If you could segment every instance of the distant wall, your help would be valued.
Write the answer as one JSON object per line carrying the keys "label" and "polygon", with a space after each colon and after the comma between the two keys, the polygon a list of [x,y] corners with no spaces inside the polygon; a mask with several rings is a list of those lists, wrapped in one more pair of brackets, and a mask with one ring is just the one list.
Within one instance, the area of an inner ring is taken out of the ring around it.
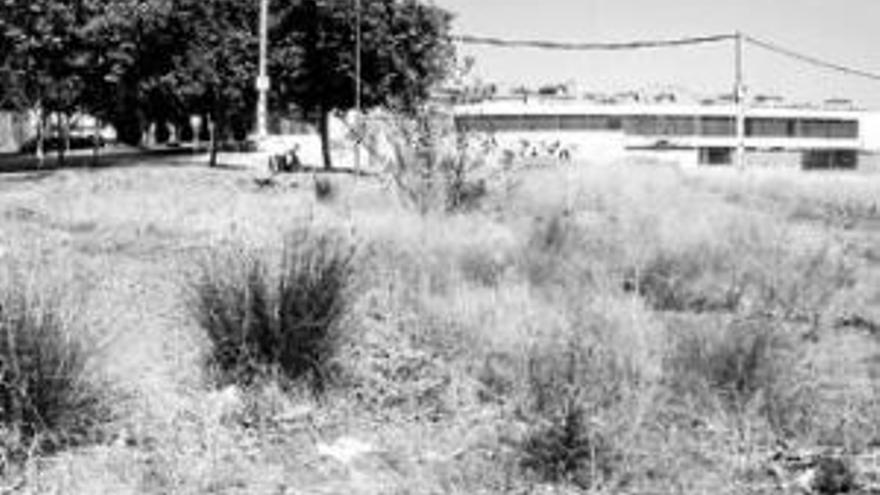
{"label": "distant wall", "polygon": [[860,135],[862,151],[872,152],[876,152],[880,151],[880,113],[874,112],[870,112],[864,114],[860,119]]}
{"label": "distant wall", "polygon": [[798,169],[802,167],[803,161],[803,152],[799,151],[786,150],[774,151],[752,151],[745,152],[744,158],[744,166],[752,168],[771,168]]}
{"label": "distant wall", "polygon": [[0,153],[9,153],[18,152],[21,146],[30,136],[29,127],[27,124],[28,120],[26,116],[19,113],[0,111]]}

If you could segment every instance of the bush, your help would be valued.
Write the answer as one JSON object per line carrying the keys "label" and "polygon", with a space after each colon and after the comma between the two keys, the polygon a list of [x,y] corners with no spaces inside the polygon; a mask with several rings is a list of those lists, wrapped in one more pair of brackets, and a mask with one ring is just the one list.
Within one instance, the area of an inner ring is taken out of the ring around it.
{"label": "bush", "polygon": [[564,327],[532,336],[530,345],[522,355],[511,354],[501,368],[486,369],[479,378],[489,392],[508,400],[525,433],[514,441],[520,466],[543,481],[572,483],[582,488],[616,487],[631,475],[627,458],[650,408],[660,371],[659,354],[654,349],[657,328],[647,313],[626,301],[610,299],[590,302],[569,315]]}
{"label": "bush", "polygon": [[821,455],[816,463],[815,474],[811,487],[818,495],[829,495],[855,492],[858,488],[856,480],[856,474],[852,465],[844,459],[827,455]]}
{"label": "bush", "polygon": [[617,279],[625,255],[618,241],[614,225],[592,221],[588,216],[565,208],[553,207],[547,214],[535,217],[526,237],[519,260],[521,269],[527,280],[535,287],[560,288],[566,293],[577,293],[586,288],[608,290],[607,282]]}
{"label": "bush", "polygon": [[458,265],[465,279],[469,281],[485,287],[497,287],[502,282],[509,263],[504,254],[492,251],[488,248],[482,248],[479,246],[472,246],[471,248],[464,251],[458,256]]}
{"label": "bush", "polygon": [[531,424],[528,434],[519,442],[520,464],[527,472],[537,475],[543,481],[572,483],[585,489],[607,482],[615,472],[619,454],[608,440],[610,436],[603,430],[599,417],[617,406],[619,382],[611,381],[603,383],[598,373],[593,373],[600,365],[592,355],[596,350],[572,340],[566,348],[550,352],[535,349],[531,352],[526,365],[526,396],[521,406],[525,406],[524,414]]}
{"label": "bush", "polygon": [[349,285],[353,271],[354,248],[340,234],[316,233],[309,229],[300,229],[286,239],[280,264],[277,268],[266,262],[256,252],[242,249],[216,256],[202,264],[200,272],[193,282],[195,295],[194,308],[200,326],[206,331],[210,344],[208,359],[209,368],[221,384],[252,384],[256,379],[275,376],[290,380],[307,379],[315,393],[321,393],[327,384],[332,360],[338,344],[338,327],[347,309]]}
{"label": "bush", "polygon": [[657,311],[731,312],[738,311],[743,293],[742,281],[737,280],[737,271],[733,260],[720,251],[709,246],[700,246],[678,252],[659,252],[654,256],[639,270],[630,270],[623,287],[629,290],[633,289],[646,299],[647,303]]}
{"label": "bush", "polygon": [[742,240],[733,232],[724,232],[722,237],[673,248],[660,248],[637,267],[627,267],[623,289],[640,294],[652,308],[658,311],[773,315],[776,319],[816,325],[840,293],[854,284],[855,266],[844,251],[828,241],[811,245],[793,232],[778,238],[754,237]]}
{"label": "bush", "polygon": [[316,199],[320,201],[329,201],[334,197],[335,191],[334,185],[331,179],[326,177],[320,177],[316,176],[314,180],[314,187]]}
{"label": "bush", "polygon": [[467,138],[457,135],[456,131],[444,125],[442,117],[424,110],[411,118],[400,116],[392,117],[391,140],[393,151],[388,172],[400,196],[407,204],[423,214],[435,211],[455,212],[475,209],[488,192],[485,178],[477,178],[479,170],[484,168],[485,161],[482,153],[475,149]]}
{"label": "bush", "polygon": [[[806,432],[811,428],[814,402],[816,398],[809,379],[800,372],[796,334],[786,330],[784,325],[766,318],[752,317],[748,318],[716,318],[693,321],[677,320],[678,328],[674,329],[671,351],[666,361],[666,375],[668,383],[677,398],[689,403],[702,404],[710,408],[717,404],[724,408],[723,412],[738,416],[755,413],[776,434],[786,437]],[[702,411],[710,415],[714,412]]]}
{"label": "bush", "polygon": [[29,452],[50,452],[91,440],[98,431],[99,426],[109,419],[107,390],[91,381],[87,371],[94,356],[84,341],[73,334],[70,318],[64,313],[60,296],[52,290],[46,292],[32,288],[16,276],[0,288],[0,425],[3,429],[2,448],[15,460]]}
{"label": "bush", "polygon": [[713,330],[705,329],[705,335],[690,335],[680,341],[678,365],[682,366],[683,371],[695,374],[702,379],[731,405],[740,405],[753,399],[760,390],[772,387],[775,376],[774,362],[778,336],[773,335],[769,327],[751,322],[732,322],[713,335]]}
{"label": "bush", "polygon": [[619,456],[608,441],[585,423],[586,419],[583,407],[573,401],[568,404],[567,410],[549,424],[535,429],[521,445],[522,455],[521,464],[525,469],[538,475],[545,481],[573,483],[581,488],[587,489],[611,477],[614,473]]}

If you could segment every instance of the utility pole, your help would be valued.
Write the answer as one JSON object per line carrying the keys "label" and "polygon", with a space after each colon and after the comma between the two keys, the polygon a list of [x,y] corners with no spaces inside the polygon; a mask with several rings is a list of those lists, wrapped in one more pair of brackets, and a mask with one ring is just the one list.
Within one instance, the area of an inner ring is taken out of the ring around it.
{"label": "utility pole", "polygon": [[746,91],[744,83],[743,58],[743,36],[741,32],[737,31],[735,37],[735,78],[734,97],[736,109],[736,149],[735,164],[738,170],[744,169],[745,161],[745,153],[746,149],[745,145],[746,117]]}
{"label": "utility pole", "polygon": [[354,164],[355,168],[356,177],[360,175],[361,161],[361,148],[363,136],[362,113],[362,27],[362,0],[355,0],[356,17],[355,64],[355,98],[356,120],[356,127]]}
{"label": "utility pole", "polygon": [[268,28],[268,20],[269,0],[260,0],[259,37],[259,73],[257,78],[256,85],[258,92],[257,117],[257,127],[256,132],[257,138],[261,143],[267,136],[268,92],[270,85],[269,77],[267,72]]}

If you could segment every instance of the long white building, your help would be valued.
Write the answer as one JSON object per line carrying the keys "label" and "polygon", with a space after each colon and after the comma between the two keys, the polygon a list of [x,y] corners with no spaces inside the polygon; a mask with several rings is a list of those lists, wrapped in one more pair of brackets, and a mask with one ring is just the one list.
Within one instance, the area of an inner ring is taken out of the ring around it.
{"label": "long white building", "polygon": [[[495,100],[456,106],[454,112],[455,125],[460,131],[481,136],[498,152],[522,156],[554,155],[558,157],[606,160],[633,154],[655,154],[687,164],[720,165],[731,163],[738,143],[736,129],[737,107],[731,104],[706,104],[642,103],[608,104],[574,100],[534,99],[530,100]],[[806,168],[856,168],[863,154],[880,150],[880,114],[863,110],[749,106],[745,111],[745,145],[747,162],[779,163]]]}

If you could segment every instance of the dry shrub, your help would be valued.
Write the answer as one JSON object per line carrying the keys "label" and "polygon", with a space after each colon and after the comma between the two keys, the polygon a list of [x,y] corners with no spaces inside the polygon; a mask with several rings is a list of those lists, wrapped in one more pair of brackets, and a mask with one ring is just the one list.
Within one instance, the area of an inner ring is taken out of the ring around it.
{"label": "dry shrub", "polygon": [[607,290],[614,290],[612,281],[620,277],[621,268],[625,263],[626,254],[619,231],[612,225],[590,214],[577,214],[566,208],[551,209],[547,214],[535,219],[527,229],[518,260],[521,271],[534,287],[560,290],[569,294],[587,288]]}
{"label": "dry shrub", "polygon": [[676,401],[698,409],[692,412],[705,418],[728,417],[736,419],[731,428],[738,428],[749,422],[758,421],[758,428],[766,430],[769,435],[787,439],[802,438],[811,433],[814,424],[818,395],[803,361],[804,350],[797,331],[771,319],[759,317],[725,317],[691,318],[682,317],[674,320],[671,336],[672,347],[665,361],[665,380]]}
{"label": "dry shrub", "polygon": [[639,430],[648,416],[656,385],[660,377],[661,335],[657,325],[636,300],[599,299],[582,301],[583,308],[572,307],[565,319],[554,321],[550,319],[533,322],[550,326],[525,332],[520,343],[508,343],[503,354],[490,353],[479,377],[485,390],[510,413],[508,420],[522,432],[507,440],[516,447],[518,462],[525,472],[543,481],[572,483],[582,488],[617,486],[630,476],[630,455]]}
{"label": "dry shrub", "polygon": [[390,117],[389,136],[393,153],[387,172],[396,187],[397,192],[406,204],[422,214],[433,212],[454,212],[475,210],[488,192],[485,178],[479,177],[481,169],[485,168],[485,158],[466,137],[458,136],[442,116],[428,111],[422,111],[412,115],[394,115]]}
{"label": "dry shrub", "polygon": [[709,245],[699,245],[678,251],[659,251],[641,267],[629,270],[629,274],[624,283],[625,289],[634,291],[643,296],[651,307],[658,311],[723,312],[734,312],[739,309],[744,289],[742,284],[746,279],[737,271],[736,260],[728,250],[715,249]]}
{"label": "dry shrub", "polygon": [[63,297],[61,288],[39,282],[13,269],[0,283],[0,392],[0,445],[4,461],[20,461],[29,453],[49,452],[95,440],[103,425],[111,419],[110,404],[111,392],[106,383],[98,383],[90,368],[96,360],[96,350],[77,331],[69,299]]}
{"label": "dry shrub", "polygon": [[318,201],[328,201],[332,200],[336,193],[336,188],[333,181],[328,177],[321,177],[316,175],[313,182],[314,186],[315,196]]}
{"label": "dry shrub", "polygon": [[640,293],[654,310],[699,313],[763,314],[783,320],[817,325],[841,293],[854,285],[856,266],[850,256],[831,241],[811,239],[799,231],[773,232],[772,227],[748,222],[744,224],[719,222],[721,227],[713,235],[684,242],[663,244],[654,248],[643,261],[626,269],[625,289]]}
{"label": "dry shrub", "polygon": [[858,488],[856,480],[856,473],[852,464],[848,460],[830,456],[821,456],[816,463],[816,472],[811,487],[818,495],[828,495],[855,492]]}
{"label": "dry shrub", "polygon": [[361,407],[376,417],[435,421],[454,413],[455,397],[450,396],[457,377],[452,366],[417,339],[415,333],[431,324],[410,319],[406,321],[378,322],[367,322],[353,341],[344,351],[347,390],[358,402]]}
{"label": "dry shrub", "polygon": [[787,320],[818,325],[839,294],[856,284],[857,266],[849,255],[832,242],[826,241],[811,245],[802,238],[792,237],[788,248],[783,250],[781,256],[764,266],[759,278],[761,282],[758,300],[762,310]]}
{"label": "dry shrub", "polygon": [[244,248],[223,252],[216,252],[202,262],[198,275],[192,279],[194,314],[209,340],[208,367],[220,383],[250,384],[257,378],[276,375],[294,381],[307,378],[315,392],[323,391],[328,382],[333,357],[339,342],[339,325],[347,310],[350,296],[348,291],[354,268],[354,246],[343,236],[330,232],[319,232],[309,228],[301,228],[286,238],[280,264],[266,262],[257,251]]}
{"label": "dry shrub", "polygon": [[446,294],[458,285],[452,269],[454,260],[444,259],[426,248],[426,242],[420,239],[422,233],[405,229],[398,220],[395,232],[384,235],[378,232],[364,245],[361,278],[365,291],[353,302],[351,331],[340,350],[340,359],[346,390],[364,410],[381,417],[435,418],[448,412],[445,395],[452,374],[447,362],[425,344],[426,335],[443,332],[441,320],[428,318],[422,312],[422,300],[434,294]]}

